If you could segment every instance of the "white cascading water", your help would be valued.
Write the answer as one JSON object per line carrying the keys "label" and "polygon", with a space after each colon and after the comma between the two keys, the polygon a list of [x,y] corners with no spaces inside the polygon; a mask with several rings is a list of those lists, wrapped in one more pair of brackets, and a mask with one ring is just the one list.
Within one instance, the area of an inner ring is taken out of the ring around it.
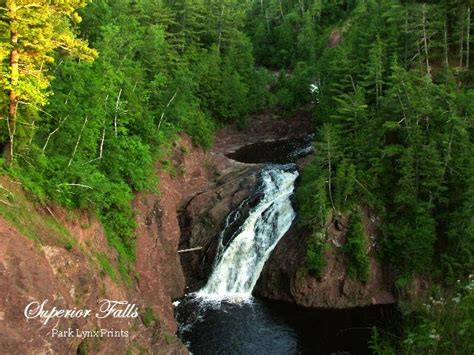
{"label": "white cascading water", "polygon": [[251,293],[256,283],[265,263],[273,249],[290,227],[295,216],[295,212],[292,207],[290,199],[294,189],[294,183],[298,175],[296,169],[289,170],[287,166],[274,165],[266,168],[262,171],[263,197],[256,207],[252,209],[239,231],[228,247],[216,256],[217,263],[206,285],[195,294],[199,297],[210,300],[231,299],[246,299],[251,297]]}

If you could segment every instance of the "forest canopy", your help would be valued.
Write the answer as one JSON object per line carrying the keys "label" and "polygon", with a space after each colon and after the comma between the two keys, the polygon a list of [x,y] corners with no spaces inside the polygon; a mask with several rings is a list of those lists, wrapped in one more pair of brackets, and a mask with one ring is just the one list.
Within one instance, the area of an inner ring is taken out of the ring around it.
{"label": "forest canopy", "polygon": [[[165,159],[179,132],[187,132],[196,144],[211,148],[215,130],[227,124],[252,125],[252,113],[265,109],[279,113],[282,119],[300,109],[312,110],[316,128],[314,160],[305,168],[297,196],[300,219],[314,234],[308,244],[307,271],[317,278],[325,267],[323,256],[326,242],[322,233],[330,215],[347,215],[352,222],[349,241],[344,250],[350,262],[350,275],[364,283],[368,273],[360,211],[368,208],[379,217],[380,244],[377,250],[401,294],[417,274],[425,275],[444,288],[451,289],[474,273],[474,168],[473,133],[474,101],[472,59],[472,0],[447,0],[432,2],[388,0],[70,0],[4,0],[0,2],[0,143],[2,172],[18,179],[41,205],[53,201],[67,207],[90,209],[102,221],[110,244],[115,247],[122,277],[130,283],[135,255],[134,236],[135,223],[131,203],[135,192],[156,189],[155,162]],[[414,326],[409,351],[452,352],[452,343],[423,342],[421,331]],[[472,325],[463,317],[473,310],[472,292],[464,290],[460,297],[463,307],[456,324],[465,334]],[[458,346],[472,354],[472,339]],[[378,351],[387,344],[377,341]]]}

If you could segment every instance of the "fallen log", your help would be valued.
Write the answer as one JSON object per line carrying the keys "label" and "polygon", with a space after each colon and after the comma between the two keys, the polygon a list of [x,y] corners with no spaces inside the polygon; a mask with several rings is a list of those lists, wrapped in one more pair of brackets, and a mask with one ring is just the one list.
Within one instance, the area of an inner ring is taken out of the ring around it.
{"label": "fallen log", "polygon": [[197,246],[199,247],[195,247],[187,249],[178,250],[178,253],[181,253],[195,251],[200,250],[204,247],[201,246]]}

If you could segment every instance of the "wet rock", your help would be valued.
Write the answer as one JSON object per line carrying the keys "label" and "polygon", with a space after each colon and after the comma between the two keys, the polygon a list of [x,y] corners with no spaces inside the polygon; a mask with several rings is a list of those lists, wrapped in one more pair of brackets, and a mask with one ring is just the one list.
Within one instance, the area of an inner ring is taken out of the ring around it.
{"label": "wet rock", "polygon": [[[249,166],[232,173],[228,174],[220,179],[215,187],[197,193],[186,202],[180,212],[181,237],[180,249],[186,249],[202,247],[199,251],[181,253],[181,262],[188,287],[192,291],[196,290],[203,286],[211,273],[213,264],[217,251],[220,232],[224,229],[228,215],[234,212],[232,223],[228,226],[224,241],[227,245],[228,240],[247,217],[249,210],[256,202],[252,199],[258,185],[258,178],[259,166]],[[245,201],[237,213],[236,209]]]}

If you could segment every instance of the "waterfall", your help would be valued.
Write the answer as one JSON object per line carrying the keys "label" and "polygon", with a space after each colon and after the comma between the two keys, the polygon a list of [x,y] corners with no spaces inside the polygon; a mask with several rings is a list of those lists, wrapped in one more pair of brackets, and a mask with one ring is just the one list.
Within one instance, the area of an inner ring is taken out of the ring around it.
{"label": "waterfall", "polygon": [[227,247],[216,256],[217,261],[213,271],[206,285],[196,293],[197,296],[206,299],[241,299],[249,298],[267,259],[277,243],[290,227],[295,215],[290,199],[294,189],[294,183],[298,175],[294,164],[287,165],[271,165],[263,169],[261,173],[263,197],[257,205],[252,209],[236,235]]}

